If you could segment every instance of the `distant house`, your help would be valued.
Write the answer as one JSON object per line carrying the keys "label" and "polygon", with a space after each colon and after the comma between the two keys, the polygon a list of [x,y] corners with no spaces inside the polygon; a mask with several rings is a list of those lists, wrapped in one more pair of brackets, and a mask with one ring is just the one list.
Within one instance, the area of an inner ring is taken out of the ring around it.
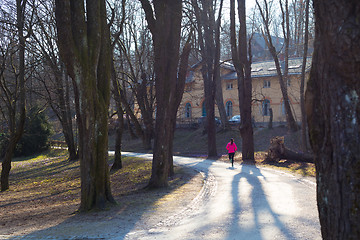
{"label": "distant house", "polygon": [[[252,36],[251,42],[251,46],[252,60],[254,62],[268,60],[272,59],[272,57],[269,50],[263,37],[260,33],[254,33]],[[283,50],[284,40],[283,38],[272,36],[272,42],[277,52],[281,52]]]}
{"label": "distant house", "polygon": [[[272,108],[274,122],[286,122],[284,104],[277,73],[275,66],[274,61],[263,61],[252,63],[252,95],[253,99],[252,110],[252,114],[256,123],[265,123],[269,121],[269,109]],[[195,122],[201,117],[206,115],[206,111],[204,103],[204,87],[201,71],[202,64],[199,63],[191,67],[188,73],[184,94],[178,112],[178,121],[183,122]],[[224,62],[221,66],[221,90],[223,94],[223,99],[228,119],[235,115],[239,115],[239,107],[237,77],[236,72],[232,64]],[[300,103],[300,80],[302,64],[302,58],[289,59],[289,78],[287,82],[288,93],[290,100],[291,106],[297,121],[300,121],[301,116]],[[308,77],[312,58],[308,58],[306,66],[306,80]],[[219,116],[218,109],[216,105],[216,116]]]}
{"label": "distant house", "polygon": [[[260,33],[254,33],[251,38],[251,45],[252,61],[255,62],[263,61],[267,60],[271,60],[273,59],[271,55],[268,47],[263,37]],[[282,59],[284,54],[285,48],[284,43],[285,43],[284,39],[280,37],[272,36],[271,39],[274,46],[276,50],[279,54],[279,58]],[[290,42],[289,45],[289,56],[295,57],[300,56],[303,54],[302,50],[303,44],[297,45]],[[310,37],[308,48],[308,56],[311,56],[313,51],[313,44],[312,42],[313,40],[311,36]]]}

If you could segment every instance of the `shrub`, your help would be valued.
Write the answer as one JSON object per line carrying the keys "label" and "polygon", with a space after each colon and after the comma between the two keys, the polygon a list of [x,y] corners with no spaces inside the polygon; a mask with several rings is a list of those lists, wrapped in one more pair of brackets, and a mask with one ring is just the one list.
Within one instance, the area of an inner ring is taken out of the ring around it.
{"label": "shrub", "polygon": [[49,124],[48,119],[43,110],[42,111],[38,106],[34,107],[28,112],[25,124],[24,134],[19,142],[15,151],[15,156],[27,156],[39,153],[49,148],[49,139],[52,133],[51,129],[51,125]]}

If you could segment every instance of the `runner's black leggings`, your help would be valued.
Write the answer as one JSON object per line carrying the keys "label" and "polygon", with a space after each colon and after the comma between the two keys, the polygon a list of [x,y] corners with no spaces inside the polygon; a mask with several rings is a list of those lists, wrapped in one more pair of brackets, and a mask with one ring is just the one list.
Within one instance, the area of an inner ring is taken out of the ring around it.
{"label": "runner's black leggings", "polygon": [[234,157],[235,153],[229,153],[229,159],[233,164],[234,160]]}

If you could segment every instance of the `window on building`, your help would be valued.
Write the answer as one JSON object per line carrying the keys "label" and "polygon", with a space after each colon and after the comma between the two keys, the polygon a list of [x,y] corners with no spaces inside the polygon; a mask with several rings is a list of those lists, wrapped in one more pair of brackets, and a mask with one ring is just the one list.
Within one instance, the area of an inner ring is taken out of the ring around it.
{"label": "window on building", "polygon": [[282,115],[286,115],[285,106],[284,101],[282,101],[281,104],[281,113]]}
{"label": "window on building", "polygon": [[202,116],[206,116],[206,113],[205,100],[202,104]]}
{"label": "window on building", "polygon": [[190,103],[187,103],[185,106],[185,118],[191,118],[191,112],[192,108]]}
{"label": "window on building", "polygon": [[229,118],[230,117],[234,114],[231,113],[233,113],[232,109],[233,111],[233,105],[231,101],[227,101],[226,104],[226,114]]}
{"label": "window on building", "polygon": [[287,86],[291,86],[291,79],[289,77],[287,80]]}
{"label": "window on building", "polygon": [[[285,101],[283,100],[281,103],[281,113],[282,115],[286,115],[285,105]],[[290,105],[291,105],[290,99],[289,101]]]}
{"label": "window on building", "polygon": [[264,80],[263,83],[263,88],[270,88],[270,81],[268,80]]}
{"label": "window on building", "polygon": [[269,110],[270,108],[270,101],[267,99],[265,99],[262,103],[262,115],[265,116],[269,116],[270,114]]}
{"label": "window on building", "polygon": [[226,86],[227,91],[228,90],[233,89],[233,83],[227,83]]}

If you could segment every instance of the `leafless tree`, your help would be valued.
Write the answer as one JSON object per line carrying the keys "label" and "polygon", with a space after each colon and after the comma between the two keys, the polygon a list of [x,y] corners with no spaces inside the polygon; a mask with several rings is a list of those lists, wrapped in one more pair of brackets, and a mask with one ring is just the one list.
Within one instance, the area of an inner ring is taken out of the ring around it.
{"label": "leafless tree", "polygon": [[208,156],[211,157],[217,156],[216,143],[215,107],[215,100],[219,107],[220,117],[225,127],[227,123],[227,119],[222,95],[220,77],[220,24],[223,1],[221,0],[218,15],[218,19],[215,21],[216,2],[203,0],[200,1],[192,0],[192,5],[193,5],[196,18],[196,25],[198,36],[197,36],[199,44],[202,61],[202,66],[201,70],[204,81],[205,109],[206,109],[206,122],[205,126],[208,138]]}
{"label": "leafless tree", "polygon": [[96,208],[103,209],[107,203],[114,203],[115,201],[111,193],[109,175],[109,170],[107,161],[108,157],[108,111],[110,99],[111,55],[110,33],[107,18],[106,4],[105,0],[85,1],[55,0],[55,12],[58,35],[58,39],[60,54],[67,68],[68,73],[76,84],[76,105],[79,133],[79,152],[81,176],[81,199],[80,210],[85,211]]}
{"label": "leafless tree", "polygon": [[[9,176],[11,168],[11,163],[14,151],[18,142],[23,134],[26,114],[25,107],[25,49],[26,39],[31,31],[26,27],[25,21],[27,0],[17,0],[15,5],[16,13],[16,19],[12,22],[4,23],[12,30],[16,32],[17,39],[16,40],[17,49],[14,48],[15,42],[14,40],[15,34],[7,36],[11,37],[5,40],[8,44],[6,49],[2,49],[2,65],[0,79],[1,97],[7,107],[1,111],[7,120],[9,135],[4,157],[2,162],[1,181],[1,191],[9,190]],[[5,65],[9,64],[10,71],[12,76],[10,77],[5,71]],[[10,25],[15,22],[15,27]],[[8,5],[9,9],[13,6]]]}
{"label": "leafless tree", "polygon": [[149,185],[150,188],[155,187],[163,187],[168,185],[168,177],[173,171],[172,159],[173,149],[173,141],[176,122],[176,118],[177,110],[181,100],[185,85],[186,72],[188,67],[188,58],[190,51],[190,39],[185,46],[181,56],[179,52],[182,14],[182,0],[176,0],[171,1],[163,0],[154,0],[152,5],[148,0],[140,0],[142,7],[145,11],[147,23],[152,35],[154,50],[155,92],[156,90],[156,110],[155,133],[153,156],[152,173]]}
{"label": "leafless tree", "polygon": [[36,79],[43,84],[43,89],[45,93],[41,94],[53,111],[61,123],[65,140],[69,154],[69,160],[77,160],[78,158],[77,147],[74,134],[74,127],[72,121],[73,120],[71,112],[73,107],[70,100],[73,99],[73,90],[64,65],[59,57],[58,47],[57,46],[55,16],[53,9],[54,9],[54,3],[40,1],[32,4],[36,21],[35,20],[32,33],[32,37],[34,40],[32,48],[38,50],[39,60],[43,63],[42,67],[37,68],[36,73]]}
{"label": "leafless tree", "polygon": [[[151,143],[154,133],[154,117],[155,99],[154,92],[153,59],[151,44],[151,39],[150,32],[142,22],[134,16],[129,16],[128,20],[125,26],[125,33],[123,37],[116,42],[117,46],[118,46],[122,63],[118,65],[121,66],[121,70],[117,71],[122,81],[131,91],[132,96],[140,111],[142,123],[140,122],[136,112],[134,112],[129,101],[128,94],[125,88],[119,89],[123,93],[121,99],[126,111],[134,125],[138,136],[142,138],[143,142],[144,148],[148,150],[152,148]],[[118,86],[122,86],[122,84],[118,84]]]}
{"label": "leafless tree", "polygon": [[240,129],[242,140],[242,159],[247,160],[254,161],[254,142],[253,137],[252,116],[251,112],[252,94],[251,65],[251,52],[249,55],[246,29],[245,0],[238,0],[238,14],[240,26],[239,35],[237,38],[235,20],[235,0],[230,0],[230,17],[231,39],[232,60],[237,73],[239,104],[241,118]]}
{"label": "leafless tree", "polygon": [[271,9],[268,2],[264,0],[262,5],[256,0],[256,4],[260,13],[262,21],[262,26],[261,28],[262,34],[272,57],[275,63],[276,68],[279,79],[280,86],[284,101],[285,112],[288,125],[290,130],[295,131],[299,129],[296,122],[291,108],[287,89],[288,67],[290,32],[288,2],[288,0],[285,0],[285,4],[282,3],[282,0],[279,0],[282,16],[282,30],[284,38],[284,46],[285,50],[284,57],[284,65],[283,72],[281,65],[279,57],[279,53],[275,47],[272,38],[272,33],[270,24],[272,20],[271,15]]}
{"label": "leafless tree", "polygon": [[305,95],[304,97],[305,89],[305,76],[306,62],[308,50],[309,28],[309,16],[310,0],[305,0],[305,27],[304,25],[305,34],[304,32],[303,60],[301,72],[300,94],[301,114],[301,129],[302,149],[305,153],[308,149],[307,130],[306,116],[305,107]]}
{"label": "leafless tree", "polygon": [[360,2],[356,0],[349,1],[327,0],[314,0],[315,24],[315,47],[310,75],[305,96],[307,118],[311,145],[315,155],[317,187],[317,201],[322,235],[323,239],[360,239],[359,227],[360,223],[360,132],[359,124],[360,114],[360,63],[359,59],[360,53],[359,43],[360,39]]}

